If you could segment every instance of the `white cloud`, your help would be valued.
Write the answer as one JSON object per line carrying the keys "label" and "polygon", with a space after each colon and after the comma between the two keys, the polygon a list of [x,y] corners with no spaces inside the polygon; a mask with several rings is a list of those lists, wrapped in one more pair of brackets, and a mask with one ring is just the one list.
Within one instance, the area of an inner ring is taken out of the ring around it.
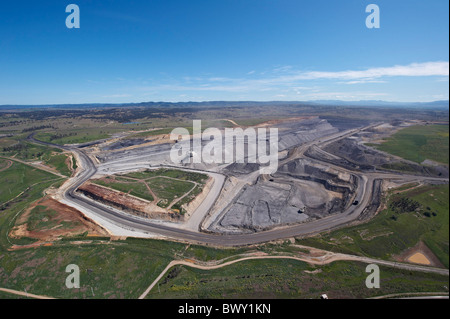
{"label": "white cloud", "polygon": [[[252,75],[252,77],[233,78],[217,76],[211,77],[187,77],[176,80],[172,78],[166,79],[165,84],[157,84],[153,86],[146,86],[135,88],[142,92],[159,92],[163,94],[170,94],[175,93],[180,94],[197,95],[193,92],[204,92],[212,96],[223,94],[235,97],[244,93],[254,96],[269,97],[263,93],[274,91],[283,95],[288,99],[320,99],[324,98],[339,99],[365,99],[386,96],[385,93],[361,91],[353,90],[349,92],[341,87],[342,92],[335,91],[337,85],[363,85],[369,83],[386,83],[388,79],[395,77],[438,77],[437,81],[448,81],[449,71],[449,62],[436,62],[414,63],[406,65],[398,65],[387,67],[375,67],[362,70],[331,71],[304,71],[294,70],[289,66],[278,67],[275,72],[264,74],[255,79],[256,71],[251,71],[246,75]],[[309,81],[324,81],[319,86],[315,83],[308,87]]]}
{"label": "white cloud", "polygon": [[274,73],[278,73],[291,71],[293,68],[293,67],[289,65],[284,65],[286,66],[281,66],[274,69],[273,70]]}
{"label": "white cloud", "polygon": [[290,72],[290,75],[286,75],[258,80],[254,81],[263,84],[267,84],[286,83],[304,80],[345,80],[349,81],[356,80],[365,80],[367,81],[387,77],[401,76],[406,77],[442,76],[449,76],[449,62],[427,62],[425,63],[414,63],[407,65],[399,65],[388,67],[383,67],[371,68],[364,70],[351,70],[330,72],[328,71]]}
{"label": "white cloud", "polygon": [[361,80],[356,80],[345,82],[340,82],[338,83],[347,84],[357,84],[374,83],[386,83],[386,81],[380,80],[373,80],[367,79],[363,79]]}
{"label": "white cloud", "polygon": [[356,71],[353,70],[336,72],[308,72],[298,75],[298,78],[307,79],[343,79],[347,80],[356,79],[373,79],[382,77],[403,76],[409,77],[428,76],[449,76],[449,62],[428,62],[424,63],[413,63],[405,66],[399,65],[388,67],[371,68],[366,70]]}

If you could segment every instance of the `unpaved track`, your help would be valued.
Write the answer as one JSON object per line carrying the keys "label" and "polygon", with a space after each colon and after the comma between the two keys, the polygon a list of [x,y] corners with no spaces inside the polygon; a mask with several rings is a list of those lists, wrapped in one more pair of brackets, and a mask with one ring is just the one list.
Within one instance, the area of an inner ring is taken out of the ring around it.
{"label": "unpaved track", "polygon": [[[357,219],[371,202],[373,183],[375,179],[382,179],[386,178],[420,180],[437,180],[441,181],[445,179],[419,177],[399,174],[374,173],[358,174],[360,181],[356,197],[359,202],[357,206],[352,206],[344,213],[327,217],[307,223],[285,227],[281,227],[266,231],[248,234],[223,235],[200,232],[196,229],[187,229],[177,228],[167,224],[159,224],[120,213],[82,197],[75,192],[80,185],[96,174],[97,168],[91,159],[83,151],[73,147],[69,147],[37,141],[32,136],[28,137],[34,142],[54,147],[58,147],[73,152],[77,158],[77,162],[83,169],[60,188],[62,198],[68,204],[82,211],[87,211],[93,215],[132,232],[134,237],[138,237],[147,234],[156,234],[160,236],[186,242],[211,245],[221,247],[242,246],[261,243],[279,239],[300,236],[306,236],[344,226]],[[368,127],[342,132],[301,146],[289,160],[301,157],[309,146],[325,143],[351,135]],[[209,209],[213,205],[221,190],[220,185],[215,183],[218,189],[212,192],[208,199],[203,201],[195,214],[205,216]],[[215,174],[222,178],[222,174]],[[125,161],[130,159],[122,159]]]}
{"label": "unpaved track", "polygon": [[[29,162],[18,159],[11,157],[0,157],[8,160],[18,162],[25,165],[45,171],[54,175],[58,176],[62,178],[69,178],[66,176],[61,174],[55,170],[49,167],[42,164],[33,162]],[[3,169],[5,169],[9,168],[12,164],[7,167]]]}
{"label": "unpaved track", "polygon": [[1,291],[8,293],[26,297],[30,298],[41,299],[54,299],[56,298],[41,295],[37,295],[29,293],[23,292],[25,291],[20,291],[4,288],[0,288],[0,292]]}
{"label": "unpaved track", "polygon": [[401,269],[413,271],[418,271],[432,273],[449,276],[449,269],[444,269],[418,266],[370,258],[330,252],[305,246],[297,246],[303,248],[310,249],[310,252],[321,253],[322,255],[318,257],[304,256],[257,256],[245,257],[219,264],[211,265],[200,264],[184,260],[172,260],[152,283],[141,295],[138,299],[144,299],[152,289],[163,277],[171,268],[178,265],[182,265],[203,270],[212,270],[221,268],[240,262],[250,260],[275,259],[290,259],[305,262],[316,265],[323,265],[338,261],[352,261],[370,264],[374,264]]}
{"label": "unpaved track", "polygon": [[5,167],[1,168],[0,171],[1,172],[5,170],[6,170],[12,166],[13,162],[10,160],[9,159]]}

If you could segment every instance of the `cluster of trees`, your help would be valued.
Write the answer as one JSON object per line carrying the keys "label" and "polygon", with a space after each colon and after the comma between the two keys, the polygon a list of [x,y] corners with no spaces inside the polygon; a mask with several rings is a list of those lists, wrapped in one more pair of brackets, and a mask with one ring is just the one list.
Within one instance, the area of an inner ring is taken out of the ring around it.
{"label": "cluster of trees", "polygon": [[35,151],[36,152],[30,153],[30,147],[32,152],[33,148],[32,146],[31,146],[27,143],[20,142],[11,146],[1,148],[3,152],[8,153],[12,152],[21,154],[21,158],[39,158],[43,156],[45,152],[41,151],[37,151],[34,149]]}
{"label": "cluster of trees", "polygon": [[[389,206],[390,210],[397,214],[399,214],[418,211],[419,212],[423,210],[422,205],[418,202],[412,199],[405,197],[403,199],[403,197],[393,201]],[[422,214],[426,217],[438,216],[437,215],[437,213],[432,211],[430,207],[426,207],[426,209]],[[397,220],[398,217],[396,215],[392,215],[390,218],[393,220]]]}
{"label": "cluster of trees", "polygon": [[15,121],[4,122],[0,123],[0,127],[13,126],[17,126],[22,124],[23,122],[24,121],[19,121],[13,120]]}
{"label": "cluster of trees", "polygon": [[42,125],[40,126],[35,126],[23,129],[22,132],[26,132],[35,131],[43,129],[51,128],[54,129],[54,126],[52,125]]}
{"label": "cluster of trees", "polygon": [[[148,118],[162,118],[177,114],[191,114],[200,110],[199,108],[187,107],[146,107],[124,108],[116,107],[114,108],[80,109],[43,109],[28,111],[4,113],[5,116],[24,118],[30,120],[38,121],[41,120],[46,120],[53,117],[56,118],[65,118],[70,119],[79,118],[111,120],[123,123],[131,122],[139,119]],[[7,125],[17,125],[24,121],[10,121]]]}
{"label": "cluster of trees", "polygon": [[416,210],[421,208],[421,204],[418,202],[407,197],[403,197],[393,201],[390,205],[390,210],[399,214],[403,213],[412,212],[416,211]]}
{"label": "cluster of trees", "polygon": [[67,137],[74,136],[78,135],[78,133],[74,132],[70,133],[62,133],[54,134],[49,137],[49,140],[50,142],[54,140],[63,138]]}
{"label": "cluster of trees", "polygon": [[424,212],[423,215],[427,217],[436,216],[437,216],[437,213],[430,210],[432,209],[429,207],[425,208],[428,210]]}
{"label": "cluster of trees", "polygon": [[20,152],[24,150],[28,149],[28,145],[24,145],[23,143],[18,143],[11,146],[5,147],[2,148],[3,152]]}

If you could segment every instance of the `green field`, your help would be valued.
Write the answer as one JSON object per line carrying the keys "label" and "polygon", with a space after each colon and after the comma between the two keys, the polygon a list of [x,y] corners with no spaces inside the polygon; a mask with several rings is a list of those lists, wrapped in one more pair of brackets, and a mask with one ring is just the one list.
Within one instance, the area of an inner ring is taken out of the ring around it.
{"label": "green field", "polygon": [[415,246],[419,241],[423,241],[446,267],[449,268],[449,184],[439,186],[425,186],[402,193],[396,194],[395,190],[390,196],[388,202],[388,208],[379,213],[373,220],[364,224],[327,233],[311,238],[298,240],[302,244],[335,251],[392,260],[392,256],[400,253],[408,248]]}
{"label": "green field", "polygon": [[413,126],[402,129],[386,139],[386,141],[381,144],[372,144],[370,145],[380,150],[421,164],[426,159],[449,165],[449,125],[419,125],[417,126]]}
{"label": "green field", "polygon": [[66,161],[68,157],[66,154],[52,154],[49,158],[45,160],[45,164],[54,168],[63,175],[70,177],[72,172],[71,171],[66,162]]}
{"label": "green field", "polygon": [[27,221],[24,222],[27,224],[27,230],[32,231],[36,230],[38,231],[42,231],[54,229],[57,227],[59,229],[72,229],[76,227],[81,226],[81,223],[77,221],[70,221],[58,220],[56,219],[58,212],[46,206],[38,205],[31,210],[30,215]]}
{"label": "green field", "polygon": [[162,207],[168,207],[169,204],[176,199],[184,195],[196,186],[194,183],[187,181],[174,180],[163,177],[155,177],[148,181],[148,183],[151,188],[160,199],[158,204]]}
{"label": "green field", "polygon": [[[108,238],[87,238],[82,236],[57,242],[51,247],[30,248],[11,251],[6,250],[13,244],[23,245],[35,242],[32,238],[12,239],[7,234],[14,225],[14,221],[21,212],[33,202],[42,197],[45,189],[52,185],[58,186],[63,180],[51,174],[23,164],[14,162],[12,166],[0,173],[2,180],[8,183],[0,183],[0,203],[4,203],[22,192],[23,195],[3,206],[0,212],[0,287],[12,289],[62,298],[137,298],[173,258],[198,258],[225,257],[238,250],[228,250],[220,251],[210,248],[192,246],[164,241],[131,239],[110,242]],[[72,263],[78,264],[82,271],[81,278],[81,288],[72,290],[66,288],[64,284],[66,276],[65,267]],[[30,215],[32,227],[53,227],[51,223],[43,223],[43,217],[53,215],[54,211],[48,211],[45,207],[37,206]],[[1,293],[0,298],[16,298],[12,295]]]}
{"label": "green field", "polygon": [[182,205],[191,201],[200,193],[208,177],[207,175],[198,173],[179,170],[162,168],[160,169],[129,173],[124,175],[118,175],[113,178],[108,176],[102,179],[92,180],[93,183],[111,188],[141,198],[151,201],[155,200],[147,188],[146,184],[159,199],[157,204],[161,207],[166,208],[175,200],[183,196],[189,192],[188,195],[175,204],[174,208],[180,210]]}
{"label": "green field", "polygon": [[208,177],[207,175],[199,173],[180,170],[174,169],[161,168],[161,169],[141,171],[142,172],[137,172],[129,173],[122,176],[139,179],[148,179],[154,177],[158,177],[162,176],[174,178],[182,180],[191,181],[200,183],[205,182]]}
{"label": "green field", "polygon": [[50,158],[52,153],[60,153],[61,151],[57,149],[50,148],[32,143],[27,142],[29,141],[24,140],[24,136],[18,136],[6,139],[2,139],[0,145],[0,155],[14,157],[23,160],[27,161],[32,160],[39,160],[44,161]]}
{"label": "green field", "polygon": [[[0,183],[0,206],[17,196],[24,191],[32,188],[39,183],[44,183],[48,181],[62,180],[54,175],[17,162],[13,162],[12,166],[0,173],[2,183]],[[0,161],[4,161],[2,158]]]}
{"label": "green field", "polygon": [[[36,240],[30,238],[14,239],[7,235],[14,225],[14,221],[21,212],[33,202],[42,197],[45,189],[63,179],[57,178],[53,175],[19,163],[15,163],[11,167],[0,173],[8,182],[0,184],[1,204],[23,191],[23,195],[12,201],[0,210],[0,287],[40,294],[61,298],[137,298],[173,258],[189,258],[208,259],[216,257],[224,258],[241,250],[219,250],[164,241],[132,239],[110,242],[108,238],[88,238],[81,236],[62,240],[49,247],[30,248],[11,251],[6,250],[13,244],[23,245],[32,243]],[[82,272],[80,289],[67,289],[64,284],[67,274],[64,267],[73,263],[78,264]],[[43,217],[55,214],[38,205],[31,216],[32,227],[53,227],[51,223],[42,223]],[[14,298],[16,296],[1,292],[0,298]],[[32,188],[27,187],[34,184]]]}
{"label": "green field", "polygon": [[103,186],[138,197],[147,200],[152,201],[154,200],[153,196],[149,193],[147,188],[144,183],[136,181],[135,182],[128,180],[124,183],[123,181],[110,179],[112,178],[105,177],[104,179],[90,180],[95,184]]}
{"label": "green field", "polygon": [[293,298],[318,299],[324,292],[331,298],[364,298],[396,293],[436,291],[446,291],[445,286],[448,277],[438,275],[418,273],[389,268],[380,267],[380,289],[369,289],[364,285],[367,274],[365,270],[366,264],[350,262],[337,262],[323,266],[313,267],[303,262],[292,260],[281,259],[277,260],[256,260],[244,261],[215,270],[201,270],[184,266],[173,267],[159,282],[147,296],[147,298],[203,299],[212,298],[216,299],[227,298]]}
{"label": "green field", "polygon": [[17,137],[5,139],[0,139],[0,156],[14,157],[15,158],[26,161],[42,161],[42,163],[55,169],[61,174],[70,177],[72,172],[66,163],[67,155],[63,154],[61,150],[54,148],[50,148],[25,141],[23,136],[17,136]]}
{"label": "green field", "polygon": [[[236,249],[219,249],[159,240],[131,239],[112,241],[107,238],[99,238],[79,236],[58,241],[49,247],[27,248],[12,251],[8,251],[12,244],[29,244],[35,241],[29,238],[13,239],[7,235],[14,223],[15,218],[31,203],[43,196],[43,191],[51,185],[63,181],[50,174],[19,163],[0,173],[5,178],[10,182],[1,184],[2,202],[25,190],[25,194],[12,202],[0,212],[0,287],[61,298],[137,298],[156,278],[172,259],[196,259],[202,261],[233,259],[235,255],[250,252],[262,251],[275,254],[279,252],[288,253],[294,251],[288,244],[272,244]],[[227,297],[316,298],[325,291],[330,297],[366,297],[390,293],[442,291],[444,285],[448,285],[448,276],[432,275],[381,267],[381,289],[365,289],[364,282],[367,275],[364,264],[345,262],[338,262],[325,266],[315,268],[301,262],[283,260],[245,261],[215,271],[201,271],[183,267],[173,272],[169,272],[151,292],[148,298],[174,298],[178,297],[199,298]],[[81,269],[80,289],[67,289],[64,284],[67,274],[64,269],[70,264],[77,264]],[[36,209],[36,221],[47,212],[41,207]],[[6,293],[0,293],[0,298],[17,298]],[[315,274],[307,273],[303,270],[320,270]],[[441,217],[437,206],[431,209],[438,212],[437,218]],[[37,182],[31,189],[27,187]]]}
{"label": "green field", "polygon": [[84,143],[107,138],[111,135],[99,129],[93,128],[86,128],[88,129],[76,130],[70,130],[67,132],[40,132],[35,135],[35,138],[39,140],[56,144],[64,145],[65,144],[71,144]]}
{"label": "green field", "polygon": [[[220,249],[165,241],[142,239],[131,239],[112,241],[108,238],[95,238],[82,235],[57,241],[51,247],[24,248],[12,251],[8,250],[13,244],[22,245],[34,243],[35,239],[27,238],[15,239],[7,236],[16,219],[31,203],[43,197],[45,188],[60,185],[65,179],[14,161],[12,166],[0,172],[0,287],[61,298],[137,298],[173,259],[217,260],[248,252],[292,253],[292,247],[285,245],[266,244],[261,246],[236,249]],[[173,272],[169,272],[151,292],[148,298],[174,298],[178,297],[197,298],[228,297],[247,298],[316,298],[325,291],[330,297],[366,297],[390,293],[442,291],[444,285],[448,285],[448,277],[381,267],[381,290],[367,290],[363,284],[366,277],[365,265],[351,262],[338,262],[325,266],[315,268],[301,262],[282,260],[265,260],[244,262],[213,271],[202,271],[180,266]],[[385,211],[368,224],[311,239],[311,244],[334,250],[381,257],[389,259],[392,253],[396,253],[422,239],[448,268],[448,185],[416,189],[418,190],[401,194],[421,204],[419,213]],[[41,160],[52,166],[62,166],[64,156],[61,152],[12,137],[1,139],[0,154],[26,160]],[[156,179],[161,185],[169,180],[163,176],[179,179],[181,184],[173,185],[173,191],[182,191],[194,182],[200,183],[206,180],[206,175],[175,170],[139,172],[139,178],[149,180]],[[67,289],[64,284],[67,274],[64,269],[70,264],[78,264],[81,271],[81,289]],[[42,224],[43,218],[55,213],[38,206],[33,211],[34,227],[53,227],[53,223]],[[358,230],[368,229],[363,238],[380,235],[370,240],[363,240]],[[0,292],[0,298],[16,298],[15,295]],[[6,159],[0,159],[0,169],[6,167]],[[386,229],[395,231],[394,235],[384,236]],[[315,275],[303,271],[320,270]],[[4,150],[19,143],[23,146]],[[392,194],[391,201],[399,198]],[[424,215],[430,211],[430,218]],[[337,244],[332,238],[339,238]],[[353,241],[346,239],[347,234]],[[391,219],[396,214],[397,220]]]}

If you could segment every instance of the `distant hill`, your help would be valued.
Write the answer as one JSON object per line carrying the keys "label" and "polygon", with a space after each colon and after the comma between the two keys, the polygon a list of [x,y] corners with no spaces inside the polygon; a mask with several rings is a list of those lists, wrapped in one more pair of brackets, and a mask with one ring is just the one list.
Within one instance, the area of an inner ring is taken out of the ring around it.
{"label": "distant hill", "polygon": [[0,105],[0,111],[11,110],[51,109],[86,109],[115,108],[150,107],[159,108],[202,107],[245,107],[271,105],[310,106],[318,105],[325,106],[364,107],[385,107],[425,109],[436,109],[440,110],[449,108],[449,101],[445,100],[428,102],[393,102],[378,100],[344,101],[338,100],[315,100],[313,101],[269,101],[265,102],[255,101],[216,101],[194,102],[149,102],[133,103],[111,104],[103,103],[73,104],[32,105]]}
{"label": "distant hill", "polygon": [[352,101],[330,100],[317,100],[312,102],[323,105],[329,105],[352,106],[357,106],[361,107],[368,106],[391,107],[396,107],[419,108],[449,108],[449,100],[444,100],[428,102],[394,102],[378,100],[370,100]]}

